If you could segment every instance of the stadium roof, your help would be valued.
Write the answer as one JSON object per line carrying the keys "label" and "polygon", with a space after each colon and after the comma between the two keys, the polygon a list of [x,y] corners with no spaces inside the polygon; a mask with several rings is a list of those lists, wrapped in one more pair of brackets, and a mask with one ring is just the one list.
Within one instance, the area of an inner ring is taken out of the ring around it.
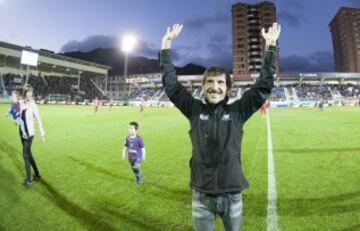
{"label": "stadium roof", "polygon": [[56,54],[50,51],[44,50],[42,49],[38,50],[32,49],[29,47],[24,47],[0,41],[0,68],[4,69],[8,72],[13,72],[17,74],[25,70],[25,66],[20,64],[21,55],[23,50],[27,50],[39,54],[38,67],[31,67],[31,72],[36,74],[42,73],[48,75],[57,75],[78,76],[80,72],[82,76],[94,76],[98,77],[103,76],[107,76],[109,71],[112,67],[78,59]]}
{"label": "stadium roof", "polygon": [[360,73],[356,73],[334,72],[315,72],[311,73],[280,73],[276,75],[281,79],[291,80],[293,79],[301,81],[304,80],[360,80]]}
{"label": "stadium roof", "polygon": [[[278,73],[276,76],[277,80],[282,81],[290,81],[294,82],[301,81],[360,81],[360,73],[351,73],[329,72],[316,72],[312,73]],[[134,83],[160,83],[162,78],[160,73],[151,73],[153,74],[134,75],[130,75],[126,80],[126,82],[131,84]],[[178,80],[182,82],[202,82],[203,78],[203,75],[179,75]],[[242,81],[238,79],[233,80],[236,82],[246,82],[244,83],[252,82],[254,78],[258,78],[259,74],[246,75],[247,79],[246,81]]]}

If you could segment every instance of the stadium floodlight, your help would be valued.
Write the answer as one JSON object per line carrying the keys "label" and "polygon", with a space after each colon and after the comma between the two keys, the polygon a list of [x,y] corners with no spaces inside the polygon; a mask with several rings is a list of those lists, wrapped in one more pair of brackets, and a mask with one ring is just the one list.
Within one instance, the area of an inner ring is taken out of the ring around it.
{"label": "stadium floodlight", "polygon": [[135,36],[133,35],[127,35],[123,37],[122,44],[122,51],[126,53],[127,53],[127,54],[132,52],[136,44],[137,40]]}
{"label": "stadium floodlight", "polygon": [[125,54],[124,65],[124,92],[126,89],[126,84],[128,72],[127,74],[128,57],[128,54],[132,52],[134,50],[137,40],[135,36],[133,35],[127,35],[123,37],[122,42],[122,50]]}

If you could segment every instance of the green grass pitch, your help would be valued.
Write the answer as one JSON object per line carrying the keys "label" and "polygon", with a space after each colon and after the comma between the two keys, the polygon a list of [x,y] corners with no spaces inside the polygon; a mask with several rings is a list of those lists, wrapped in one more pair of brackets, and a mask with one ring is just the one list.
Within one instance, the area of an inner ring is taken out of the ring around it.
{"label": "green grass pitch", "polygon": [[[40,182],[35,182],[31,188],[24,188],[21,184],[24,177],[24,168],[18,131],[11,119],[4,116],[9,104],[0,104],[0,154],[0,230],[191,230],[191,192],[188,186],[189,178],[189,161],[191,153],[191,145],[188,135],[189,123],[175,108],[145,108],[144,113],[139,113],[139,108],[127,107],[114,107],[111,112],[108,107],[100,107],[98,115],[93,115],[91,106],[39,106],[46,134],[47,143],[41,145],[37,134],[33,146],[33,153],[44,180]],[[351,107],[347,108],[327,108],[321,113],[314,108],[280,109],[271,109],[270,113],[275,164],[278,224],[281,230],[360,230],[360,108]],[[242,159],[244,171],[251,187],[243,192],[243,230],[266,230],[267,192],[267,135],[266,120],[257,113],[247,122],[244,128]],[[143,137],[148,156],[141,166],[144,173],[144,185],[136,186],[131,169],[127,161],[121,160],[120,155],[127,132],[127,123],[134,120],[140,123],[139,134]],[[216,230],[222,230],[221,219],[216,220]]]}

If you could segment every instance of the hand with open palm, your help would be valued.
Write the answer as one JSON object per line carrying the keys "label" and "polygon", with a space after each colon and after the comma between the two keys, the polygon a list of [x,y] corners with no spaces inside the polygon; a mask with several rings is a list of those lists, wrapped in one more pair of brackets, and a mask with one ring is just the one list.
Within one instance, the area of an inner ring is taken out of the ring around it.
{"label": "hand with open palm", "polygon": [[266,42],[266,46],[271,46],[269,45],[276,46],[276,42],[279,37],[281,30],[281,26],[275,22],[271,27],[270,26],[267,32],[265,32],[265,28],[262,28],[261,32],[263,37],[264,38]]}
{"label": "hand with open palm", "polygon": [[171,43],[180,33],[183,27],[183,25],[181,24],[175,24],[171,27],[173,28],[169,27],[168,26],[166,34],[163,36],[162,41],[162,45],[161,49],[170,49],[171,47]]}

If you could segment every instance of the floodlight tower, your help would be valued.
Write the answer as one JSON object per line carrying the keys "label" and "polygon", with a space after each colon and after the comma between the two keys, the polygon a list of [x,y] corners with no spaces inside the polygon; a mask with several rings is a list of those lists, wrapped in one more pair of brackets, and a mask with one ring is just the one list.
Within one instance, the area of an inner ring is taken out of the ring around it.
{"label": "floodlight tower", "polygon": [[128,64],[128,55],[134,50],[137,40],[135,36],[133,35],[127,35],[123,37],[122,42],[122,51],[123,51],[125,55],[124,64],[124,91],[126,91],[126,80],[128,76],[128,72],[127,68]]}

